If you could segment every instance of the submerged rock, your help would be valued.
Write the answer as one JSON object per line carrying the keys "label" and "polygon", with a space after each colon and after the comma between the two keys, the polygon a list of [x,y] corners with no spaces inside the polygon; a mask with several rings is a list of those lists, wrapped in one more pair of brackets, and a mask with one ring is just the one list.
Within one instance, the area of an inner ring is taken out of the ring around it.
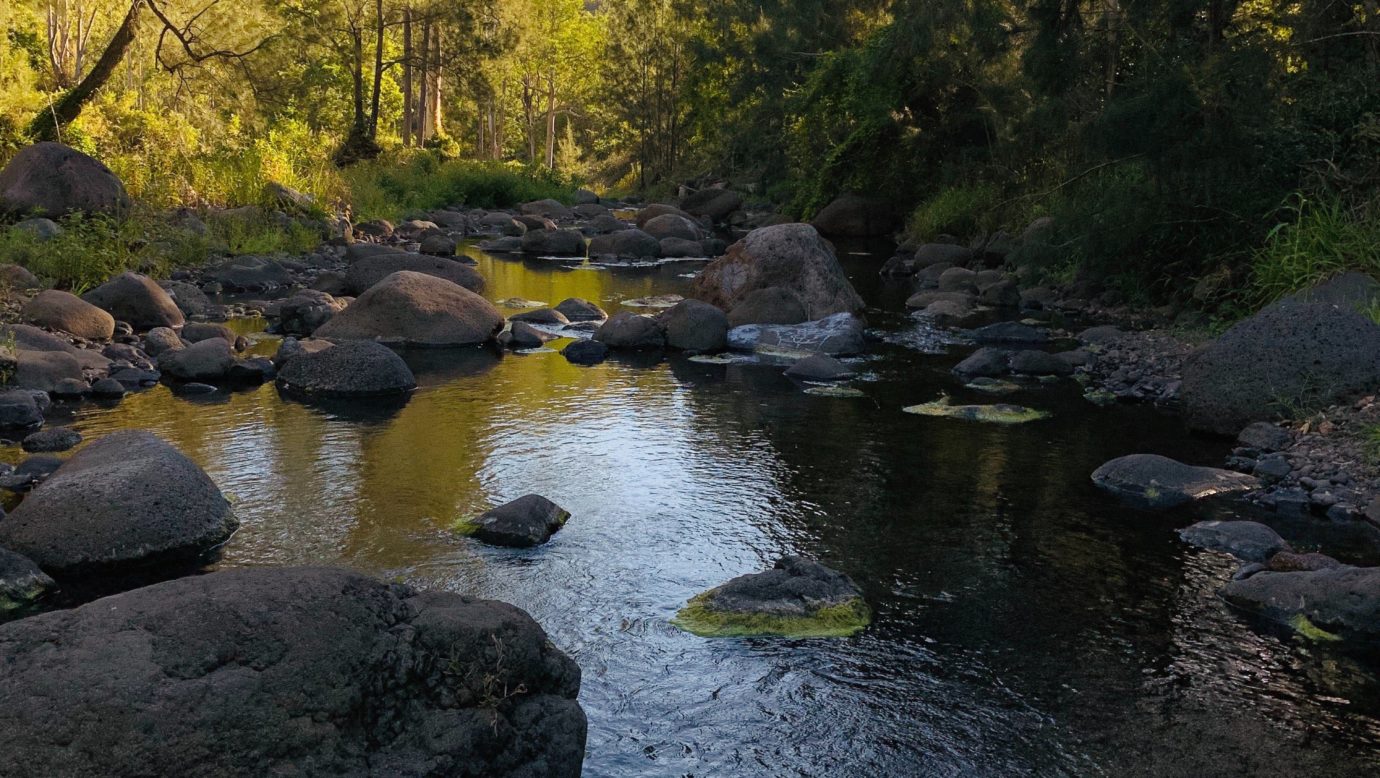
{"label": "submerged rock", "polygon": [[477,517],[460,525],[461,530],[485,542],[495,545],[513,547],[530,547],[546,543],[553,534],[563,526],[570,517],[570,513],[543,496],[529,494],[483,513]]}
{"label": "submerged rock", "polygon": [[224,542],[238,526],[229,503],[205,472],[171,445],[145,430],[115,432],[88,446],[64,463],[0,523],[0,544],[33,559],[44,570],[56,575],[75,575],[193,559]]}
{"label": "submerged rock", "polygon": [[813,561],[788,555],[777,561],[772,570],[740,576],[692,598],[671,623],[702,637],[734,637],[771,635],[789,637],[842,637],[858,633],[871,622],[871,613],[857,586],[846,575]]}
{"label": "submerged rock", "polygon": [[1019,424],[1048,418],[1048,413],[1017,405],[1007,404],[979,405],[953,405],[947,397],[933,402],[905,407],[903,411],[911,414],[999,424]]}
{"label": "submerged rock", "polygon": [[1264,572],[1226,584],[1220,593],[1229,603],[1292,627],[1309,637],[1324,639],[1343,637],[1380,638],[1380,567],[1365,568],[1339,568],[1300,572]]}
{"label": "submerged rock", "polygon": [[1289,545],[1271,527],[1252,521],[1203,521],[1179,531],[1179,536],[1186,542],[1197,547],[1229,554],[1247,562],[1265,563],[1279,552],[1289,549]]}
{"label": "submerged rock", "polygon": [[79,445],[83,439],[80,433],[69,427],[57,427],[32,433],[23,439],[21,446],[24,451],[32,453],[47,453],[67,451]]}
{"label": "submerged rock", "polygon": [[1245,492],[1257,487],[1259,483],[1254,477],[1216,468],[1190,466],[1159,455],[1135,454],[1114,459],[1100,466],[1092,475],[1093,482],[1100,488],[1116,496],[1129,505],[1147,510],[1163,510],[1212,496]]}
{"label": "submerged rock", "polygon": [[728,334],[728,344],[730,348],[773,355],[801,358],[814,354],[846,355],[860,353],[866,349],[863,321],[849,313],[839,313],[821,320],[794,325],[744,325],[731,329]]}
{"label": "submerged rock", "polygon": [[24,556],[0,547],[0,619],[4,618],[7,614],[27,608],[56,586],[55,582],[34,563]]}
{"label": "submerged rock", "polygon": [[850,378],[854,375],[853,371],[845,364],[834,358],[824,354],[816,354],[799,360],[784,371],[786,376],[807,380],[832,381]]}
{"label": "submerged rock", "polygon": [[348,571],[319,568],[259,568],[222,572],[168,582],[0,626],[0,652],[7,660],[0,682],[0,723],[11,742],[0,753],[0,775],[86,776],[159,774],[235,776],[293,775],[386,776],[578,776],[583,758],[587,721],[577,702],[580,668],[551,644],[539,624],[510,604],[381,583]]}
{"label": "submerged rock", "polygon": [[417,387],[415,377],[401,357],[386,346],[370,341],[355,341],[313,351],[304,349],[281,363],[277,379],[278,386],[286,391],[325,397],[361,397],[403,394]]}

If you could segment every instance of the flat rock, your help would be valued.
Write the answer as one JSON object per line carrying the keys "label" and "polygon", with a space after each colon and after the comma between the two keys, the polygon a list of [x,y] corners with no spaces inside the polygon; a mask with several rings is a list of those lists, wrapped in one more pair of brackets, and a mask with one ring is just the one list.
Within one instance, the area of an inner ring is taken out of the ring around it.
{"label": "flat rock", "polygon": [[1181,539],[1193,546],[1229,554],[1247,562],[1266,563],[1278,552],[1289,549],[1289,545],[1271,527],[1252,521],[1203,521],[1179,531]]}
{"label": "flat rock", "polygon": [[863,321],[849,313],[839,313],[821,320],[794,325],[746,325],[732,328],[728,334],[728,346],[734,349],[801,358],[815,353],[842,355],[861,353],[866,347]]}
{"label": "flat rock", "polygon": [[1159,455],[1136,454],[1118,458],[1105,463],[1092,474],[1092,480],[1100,488],[1116,496],[1129,505],[1148,510],[1163,510],[1212,496],[1240,493],[1259,487],[1257,479],[1240,473],[1214,468],[1190,466]]}
{"label": "flat rock", "polygon": [[799,360],[784,371],[787,376],[804,380],[832,381],[850,378],[855,374],[847,365],[832,357],[824,354],[815,354]]}

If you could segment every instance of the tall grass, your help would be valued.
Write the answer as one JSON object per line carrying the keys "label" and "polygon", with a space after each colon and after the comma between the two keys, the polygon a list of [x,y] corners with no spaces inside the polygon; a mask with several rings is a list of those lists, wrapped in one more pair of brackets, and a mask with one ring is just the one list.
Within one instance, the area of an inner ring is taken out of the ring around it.
{"label": "tall grass", "polygon": [[946,188],[921,203],[907,220],[907,233],[911,238],[923,241],[932,240],[938,236],[947,234],[966,241],[993,227],[997,223],[999,215],[994,211],[1001,194],[999,189],[989,184],[971,184]]}
{"label": "tall grass", "polygon": [[484,208],[505,207],[528,201],[551,198],[568,203],[573,201],[575,184],[548,170],[510,163],[469,160],[442,160],[433,152],[415,150],[397,152],[347,168],[341,174],[357,221],[382,218],[396,220],[410,213],[454,205]]}
{"label": "tall grass", "polygon": [[1345,271],[1361,271],[1380,277],[1380,220],[1361,208],[1348,208],[1340,200],[1318,200],[1295,195],[1285,207],[1288,218],[1272,228],[1263,246],[1253,254],[1250,286],[1247,291],[1251,305],[1262,306]]}

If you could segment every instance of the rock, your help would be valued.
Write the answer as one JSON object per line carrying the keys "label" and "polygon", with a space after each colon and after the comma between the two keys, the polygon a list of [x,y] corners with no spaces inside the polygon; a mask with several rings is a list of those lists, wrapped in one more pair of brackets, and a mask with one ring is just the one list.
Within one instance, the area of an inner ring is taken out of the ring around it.
{"label": "rock", "polygon": [[433,234],[423,239],[418,252],[425,255],[444,257],[455,257],[457,249],[457,244],[454,238],[443,234]]}
{"label": "rock", "polygon": [[588,189],[581,188],[576,190],[575,195],[575,202],[580,205],[592,204],[596,204],[600,202],[599,196]]}
{"label": "rock", "polygon": [[1121,457],[1105,463],[1092,474],[1092,481],[1100,488],[1114,495],[1133,507],[1150,510],[1163,510],[1216,495],[1233,494],[1251,490],[1259,486],[1258,480],[1246,475],[1219,469],[1190,466],[1162,456],[1146,454],[1136,454]]}
{"label": "rock", "polygon": [[743,198],[739,193],[727,189],[707,188],[691,194],[684,198],[681,203],[682,210],[692,215],[708,217],[715,222],[724,222],[733,212],[742,208]]}
{"label": "rock", "polygon": [[236,361],[226,373],[226,379],[237,383],[248,384],[261,384],[273,379],[276,375],[276,368],[271,359],[262,357],[253,357],[248,359]]}
{"label": "rock", "polygon": [[584,233],[588,235],[601,235],[631,229],[632,227],[611,215],[603,215],[592,218],[588,224],[583,228]]}
{"label": "rock", "polygon": [[90,776],[159,773],[171,775],[294,776],[578,776],[583,761],[586,721],[577,701],[580,667],[554,647],[537,623],[515,606],[448,593],[420,593],[406,586],[383,584],[356,573],[324,568],[256,568],[174,580],[0,627],[0,649],[8,662],[0,683],[0,698],[13,702],[0,712],[0,723],[15,742],[0,755],[0,775]]}
{"label": "rock", "polygon": [[871,614],[858,587],[845,575],[813,561],[789,555],[777,561],[772,570],[738,577],[692,598],[671,622],[692,633],[706,637],[773,635],[792,637],[841,637],[858,633],[871,622]]}
{"label": "rock", "polygon": [[699,241],[703,236],[703,230],[692,219],[671,213],[666,213],[638,225],[640,229],[657,243],[659,251],[659,241],[669,238],[678,238],[690,241]]}
{"label": "rock", "polygon": [[704,353],[720,351],[727,347],[728,318],[719,308],[698,300],[687,299],[680,302],[660,315],[659,321],[665,331],[666,345],[675,349]]}
{"label": "rock", "polygon": [[1012,355],[1010,361],[1010,369],[1015,373],[1027,375],[1046,376],[1067,376],[1073,374],[1073,366],[1056,355],[1041,351],[1033,350],[1023,350]]}
{"label": "rock", "polygon": [[1373,390],[1380,367],[1380,327],[1361,314],[1329,304],[1285,301],[1271,306],[1233,326],[1214,341],[1185,359],[1181,395],[1187,420],[1193,429],[1220,434],[1235,435],[1247,425],[1299,407],[1317,407],[1359,392]]}
{"label": "rock", "polygon": [[416,388],[415,377],[404,361],[392,350],[376,342],[364,340],[345,343],[316,351],[305,351],[281,363],[277,379],[278,386],[288,392],[323,397],[360,397],[404,394]]}
{"label": "rock", "polygon": [[116,319],[127,322],[140,330],[160,327],[181,328],[186,318],[165,290],[146,276],[127,271],[81,296],[83,300],[110,313]]}
{"label": "rock", "polygon": [[608,314],[597,304],[581,298],[568,298],[555,305],[555,311],[563,315],[569,322],[590,321],[600,321],[608,318]]}
{"label": "rock", "polygon": [[798,295],[789,289],[774,286],[754,290],[744,295],[728,313],[728,320],[732,328],[750,324],[799,324],[809,320],[805,306]]}
{"label": "rock", "polygon": [[571,514],[544,497],[534,494],[529,494],[488,511],[462,526],[462,530],[483,541],[494,545],[523,548],[544,544],[565,524]]}
{"label": "rock", "polygon": [[345,308],[345,304],[331,295],[323,292],[312,290],[300,290],[283,302],[279,309],[278,330],[284,334],[301,335],[310,335]]}
{"label": "rock", "polygon": [[271,360],[275,366],[280,368],[291,359],[302,354],[319,352],[334,346],[329,341],[314,339],[299,340],[288,336],[281,343]]}
{"label": "rock", "polygon": [[81,379],[62,379],[56,383],[54,389],[49,393],[56,399],[60,399],[69,400],[80,399],[90,388],[87,382]]}
{"label": "rock", "polygon": [[11,430],[34,429],[44,424],[43,410],[38,404],[32,391],[22,389],[0,390],[0,428]]}
{"label": "rock", "polygon": [[673,237],[664,239],[659,242],[660,256],[667,258],[696,258],[708,256],[702,241],[688,240],[682,238]]}
{"label": "rock", "polygon": [[41,242],[46,242],[65,234],[63,228],[53,220],[41,217],[36,217],[23,220],[13,225],[12,229],[26,233]]}
{"label": "rock", "polygon": [[101,399],[118,399],[127,394],[127,390],[121,382],[112,378],[104,378],[93,383],[90,388],[90,391],[93,396]]}
{"label": "rock", "polygon": [[13,290],[24,290],[42,287],[42,282],[32,273],[22,266],[6,263],[8,264],[0,264],[0,286],[6,287]]}
{"label": "rock", "polygon": [[212,323],[188,322],[180,332],[182,340],[188,343],[198,343],[205,340],[214,339],[220,339],[232,345],[236,343],[238,336],[227,325]]}
{"label": "rock", "polygon": [[94,158],[59,143],[40,142],[20,150],[0,172],[0,211],[17,215],[39,215],[53,217],[74,213],[95,213],[121,215],[130,208],[130,200],[121,181],[110,169]]}
{"label": "rock", "polygon": [[787,357],[802,358],[816,353],[842,355],[861,353],[866,347],[863,321],[849,313],[839,313],[821,320],[794,325],[746,325],[732,328],[728,334],[728,347],[738,350],[753,351]]}
{"label": "rock", "polygon": [[158,369],[164,374],[183,381],[212,382],[223,379],[236,361],[232,346],[221,338],[212,338],[191,345],[185,348],[165,351],[157,358]]}
{"label": "rock", "polygon": [[656,238],[638,229],[630,229],[597,236],[591,240],[588,247],[589,257],[594,258],[648,259],[660,257],[660,244]]}
{"label": "rock", "polygon": [[1302,572],[1262,572],[1242,580],[1229,582],[1221,591],[1222,596],[1233,605],[1291,626],[1308,636],[1326,639],[1359,637],[1372,640],[1380,634],[1380,567],[1342,568]]}
{"label": "rock", "polygon": [[639,211],[635,220],[637,228],[644,229],[647,223],[663,215],[673,215],[681,217],[694,224],[694,217],[682,210],[672,205],[661,203],[657,203],[647,206]]}
{"label": "rock", "polygon": [[485,280],[477,271],[468,265],[451,259],[425,256],[418,254],[401,254],[393,253],[365,257],[351,263],[346,271],[345,284],[351,294],[361,295],[392,274],[403,271],[422,274],[443,279],[477,294],[482,292],[485,287]]}
{"label": "rock", "polygon": [[543,217],[551,219],[569,219],[573,217],[571,210],[565,205],[554,199],[545,199],[522,204],[519,208],[522,214]]}
{"label": "rock", "polygon": [[143,342],[144,351],[151,357],[156,357],[167,352],[184,348],[186,344],[182,340],[180,336],[173,329],[165,327],[157,327],[148,331],[145,335]]}
{"label": "rock", "polygon": [[612,349],[657,349],[666,345],[665,333],[655,319],[627,312],[621,312],[614,315],[604,322],[595,334],[594,339]]}
{"label": "rock", "polygon": [[1283,450],[1293,443],[1293,434],[1288,430],[1268,422],[1257,422],[1247,426],[1238,436],[1237,441],[1239,445],[1254,449],[1261,452],[1273,452]]}
{"label": "rock", "polygon": [[796,362],[784,371],[787,376],[804,380],[825,381],[832,381],[841,380],[853,377],[854,373],[848,366],[836,359],[824,354],[816,354],[804,358]]}
{"label": "rock", "polygon": [[394,232],[396,236],[408,241],[417,241],[427,236],[439,233],[440,229],[436,223],[428,220],[412,219],[395,226]]}
{"label": "rock", "polygon": [[1006,374],[1010,368],[1011,352],[997,348],[986,347],[978,349],[953,368],[952,372],[961,378],[968,380],[978,377],[994,377]]}
{"label": "rock", "polygon": [[513,349],[533,349],[542,347],[544,343],[555,338],[553,335],[549,335],[522,321],[514,321],[506,334],[508,346]]}
{"label": "rock", "polygon": [[1289,549],[1289,545],[1271,527],[1252,521],[1202,521],[1178,532],[1181,539],[1193,546],[1229,554],[1247,562],[1266,563],[1277,553]]}
{"label": "rock", "polygon": [[264,187],[264,198],[278,209],[291,213],[304,213],[315,207],[316,199],[312,196],[277,182],[267,182]]}
{"label": "rock", "polygon": [[355,226],[355,231],[361,235],[366,237],[381,238],[387,238],[392,236],[394,231],[393,225],[386,220],[380,219],[362,222]]}
{"label": "rock", "polygon": [[541,308],[521,313],[509,317],[511,321],[517,321],[554,326],[562,326],[570,323],[569,319],[560,311],[550,308]]}
{"label": "rock", "polygon": [[974,280],[976,275],[974,271],[960,267],[952,267],[943,271],[938,278],[938,290],[942,292],[958,292],[975,295],[978,289]]}
{"label": "rock", "polygon": [[1281,550],[1271,556],[1268,562],[1268,569],[1273,572],[1294,572],[1338,569],[1346,566],[1328,555],[1314,552],[1302,553],[1286,550]]}
{"label": "rock", "polygon": [[946,397],[933,402],[904,407],[903,412],[919,415],[985,423],[1011,425],[1041,420],[1049,417],[1048,413],[1013,404],[971,405],[955,405]]}
{"label": "rock", "polygon": [[237,526],[228,501],[205,473],[173,447],[145,430],[115,432],[87,446],[66,462],[0,523],[0,545],[27,556],[52,575],[75,575],[193,559],[226,541]]}
{"label": "rock", "polygon": [[833,201],[818,212],[810,223],[821,234],[832,237],[869,237],[887,235],[896,227],[896,218],[890,206],[883,201],[845,193]]}
{"label": "rock", "polygon": [[29,559],[12,551],[0,547],[0,618],[28,608],[50,591],[56,588],[55,582]]}
{"label": "rock", "polygon": [[15,492],[26,492],[34,485],[50,477],[64,462],[59,458],[54,456],[38,454],[27,458],[8,475],[0,477],[0,487]]}
{"label": "rock", "polygon": [[84,377],[82,362],[73,354],[61,351],[37,351],[22,349],[15,353],[15,368],[8,382],[14,387],[45,392],[52,392],[62,380],[72,379],[79,380]]}
{"label": "rock", "polygon": [[1380,297],[1380,282],[1366,273],[1352,271],[1338,274],[1309,288],[1297,292],[1285,298],[1286,302],[1323,303],[1364,313],[1371,308]]}
{"label": "rock", "polygon": [[161,281],[160,285],[168,294],[178,308],[186,318],[205,315],[209,313],[211,302],[204,292],[194,285],[183,281]]}
{"label": "rock", "polygon": [[1010,280],[1004,280],[985,286],[979,286],[979,292],[978,301],[984,305],[1000,308],[1015,308],[1019,307],[1021,300],[1019,288],[1015,282]]}
{"label": "rock", "polygon": [[521,252],[545,256],[584,256],[586,248],[583,235],[578,230],[564,229],[538,229],[529,231],[521,237]]}
{"label": "rock", "polygon": [[753,292],[773,287],[789,290],[796,295],[810,320],[821,319],[836,313],[861,314],[864,303],[848,280],[832,250],[811,226],[799,224],[787,224],[757,229],[729,248],[726,255],[709,263],[696,279],[693,296],[727,310],[733,310]]}
{"label": "rock", "polygon": [[223,290],[233,292],[258,292],[274,290],[286,287],[292,284],[293,280],[291,273],[280,263],[254,256],[244,256],[231,259],[210,270],[206,277],[220,284]]}
{"label": "rock", "polygon": [[49,453],[62,452],[72,449],[81,443],[83,439],[80,433],[69,427],[57,427],[32,433],[24,438],[21,445],[24,451],[32,453]]}
{"label": "rock", "polygon": [[609,348],[602,342],[591,339],[574,340],[562,350],[561,354],[572,364],[589,366],[601,363],[607,359]]}
{"label": "rock", "polygon": [[1048,330],[1016,322],[1004,321],[977,328],[971,332],[971,336],[977,343],[1004,343],[1039,344],[1048,342],[1049,338]]}
{"label": "rock", "polygon": [[390,275],[371,287],[352,304],[337,314],[315,332],[316,337],[333,341],[374,340],[401,345],[426,346],[457,346],[483,343],[493,338],[502,328],[504,319],[497,309],[485,298],[442,278],[415,272],[402,271]]}
{"label": "rock", "polygon": [[1252,470],[1253,474],[1260,478],[1267,483],[1275,483],[1288,477],[1292,471],[1292,467],[1288,460],[1281,456],[1259,458]]}

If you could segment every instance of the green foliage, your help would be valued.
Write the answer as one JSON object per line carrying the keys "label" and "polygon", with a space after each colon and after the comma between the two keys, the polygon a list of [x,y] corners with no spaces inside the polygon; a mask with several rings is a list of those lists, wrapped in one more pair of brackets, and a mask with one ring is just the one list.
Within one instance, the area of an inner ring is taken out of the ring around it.
{"label": "green foliage", "polygon": [[907,232],[913,239],[928,240],[943,234],[951,235],[965,240],[977,236],[998,226],[994,220],[996,207],[999,203],[1000,192],[996,187],[986,184],[971,184],[945,188],[919,205],[907,220]]}
{"label": "green foliage", "polygon": [[1296,194],[1283,209],[1288,219],[1277,224],[1270,232],[1263,246],[1253,254],[1248,302],[1259,307],[1345,271],[1360,271],[1380,276],[1380,221],[1363,208],[1349,209],[1337,198],[1318,200]]}
{"label": "green foliage", "polygon": [[794,638],[848,637],[861,631],[871,622],[871,611],[861,598],[854,598],[839,604],[820,608],[808,616],[789,616],[724,611],[711,608],[708,593],[694,596],[685,607],[679,611],[671,623],[687,631],[702,637],[742,637],[775,636]]}
{"label": "green foliage", "polygon": [[527,201],[550,198],[569,203],[574,199],[574,183],[549,170],[516,164],[465,160],[442,161],[433,153],[415,150],[388,155],[382,159],[358,164],[342,171],[357,220],[381,218],[396,220],[410,213],[459,204],[482,208],[504,207]]}

